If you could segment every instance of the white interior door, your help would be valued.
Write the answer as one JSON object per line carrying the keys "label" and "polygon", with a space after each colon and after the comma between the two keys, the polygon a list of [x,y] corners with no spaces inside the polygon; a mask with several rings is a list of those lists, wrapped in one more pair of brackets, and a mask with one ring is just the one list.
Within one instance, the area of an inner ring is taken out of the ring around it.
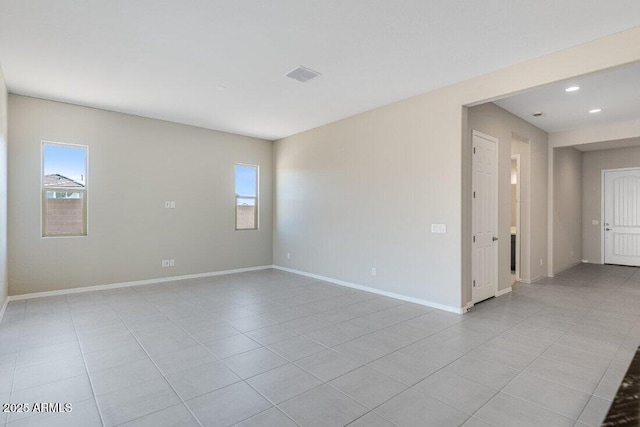
{"label": "white interior door", "polygon": [[472,277],[472,302],[476,303],[496,295],[497,283],[497,216],[498,212],[497,199],[497,139],[473,130],[472,193]]}
{"label": "white interior door", "polygon": [[605,256],[604,262],[610,264],[617,264],[635,266],[640,266],[640,169],[623,169],[625,170],[604,171],[604,238]]}

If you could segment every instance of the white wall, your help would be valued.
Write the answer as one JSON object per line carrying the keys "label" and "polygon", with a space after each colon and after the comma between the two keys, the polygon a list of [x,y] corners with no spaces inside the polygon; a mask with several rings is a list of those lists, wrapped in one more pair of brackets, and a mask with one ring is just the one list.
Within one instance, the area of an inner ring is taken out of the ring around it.
{"label": "white wall", "polygon": [[3,73],[0,67],[0,319],[2,316],[2,310],[8,294],[7,257],[7,157],[8,125],[7,123],[8,109],[7,101],[8,95]]}
{"label": "white wall", "polygon": [[[462,141],[466,139],[466,113],[463,106],[482,103],[541,85],[627,63],[640,59],[640,27],[529,61],[471,80],[393,104],[277,141],[275,153],[277,197],[275,212],[274,263],[280,265],[456,308],[466,305],[470,291],[470,248],[462,244],[470,238],[469,229],[463,229],[463,213],[469,210],[470,202],[462,190],[465,157]],[[546,177],[531,182],[532,203],[545,205],[547,181]],[[547,146],[531,150],[531,169],[547,171]],[[531,218],[531,228],[545,232],[547,221],[546,213]],[[546,255],[546,238],[541,238],[537,245],[531,244],[531,254]],[[447,223],[447,234],[431,234],[428,227],[433,223]],[[544,274],[547,265],[531,267],[531,278]],[[371,277],[371,266],[378,269],[378,276]]]}
{"label": "white wall", "polygon": [[554,274],[577,264],[582,260],[582,153],[572,147],[555,149],[553,166],[554,170],[555,184],[552,190],[554,194],[554,217],[553,262]]}
{"label": "white wall", "polygon": [[[602,170],[632,167],[640,167],[640,146],[635,147],[623,148],[583,152],[582,171],[583,180],[582,191],[582,211],[583,221],[582,232],[583,258],[592,263],[602,263],[602,252],[601,247],[602,237],[601,194],[602,188],[601,184]],[[600,225],[592,225],[592,220],[598,220]]]}
{"label": "white wall", "polygon": [[[272,264],[272,142],[145,118],[19,96],[9,95],[9,295],[234,269]],[[88,237],[41,238],[41,144],[42,140],[89,145],[88,184]],[[260,231],[234,231],[234,162],[260,164]],[[161,268],[161,259],[175,259],[176,267]],[[163,209],[164,200],[175,200],[177,209]]]}
{"label": "white wall", "polygon": [[[510,272],[511,246],[510,241],[511,213],[511,154],[521,154],[521,260],[520,273],[523,280],[528,281],[544,275],[544,267],[539,265],[539,258],[546,259],[546,225],[547,163],[539,161],[538,157],[544,156],[545,160],[548,143],[547,133],[492,103],[488,103],[467,109],[467,147],[465,151],[469,155],[465,165],[471,164],[471,131],[476,130],[494,137],[498,139],[499,170],[498,185],[499,260],[498,267],[498,289],[502,290],[511,287]],[[463,193],[471,197],[471,180],[466,178]],[[470,228],[471,214],[470,210],[465,212],[466,223]],[[466,297],[470,300],[470,293]],[[470,246],[470,241],[465,246]]]}

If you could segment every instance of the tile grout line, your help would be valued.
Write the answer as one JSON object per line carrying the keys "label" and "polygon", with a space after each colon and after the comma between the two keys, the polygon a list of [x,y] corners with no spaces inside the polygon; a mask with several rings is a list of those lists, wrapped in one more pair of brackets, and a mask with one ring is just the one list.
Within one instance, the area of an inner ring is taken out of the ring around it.
{"label": "tile grout line", "polygon": [[[473,413],[472,416],[478,418],[484,422],[491,424],[489,421],[482,418],[476,415],[494,398],[500,393],[505,393],[526,403],[534,405],[555,413],[555,412],[534,403],[510,394],[504,390],[526,371],[526,369],[530,367],[537,360],[552,346],[556,344],[566,333],[565,332],[553,341],[542,354],[538,355],[511,380],[506,384],[490,399]],[[526,317],[520,322],[512,327],[506,330],[505,332],[510,331],[516,327],[517,325],[522,323],[534,315],[539,313],[545,309],[542,308],[534,313],[533,313]],[[557,414],[570,419],[570,417],[567,417],[561,414]]]}
{"label": "tile grout line", "polygon": [[[198,424],[203,425],[179,394],[160,369],[157,364],[142,344],[138,338],[123,319],[118,311],[113,310],[116,315],[144,352],[165,381],[174,393],[191,414]],[[172,405],[140,416],[123,422],[117,425],[121,425],[141,418],[167,409],[176,405]],[[161,312],[162,314],[174,323],[166,314]],[[107,302],[107,305],[112,309],[111,303]],[[144,381],[143,383],[149,382],[154,380]],[[144,298],[148,303],[153,304]],[[159,285],[164,286],[164,283]],[[97,397],[96,402],[97,404]]]}
{"label": "tile grout line", "polygon": [[[51,381],[37,386],[28,387],[20,390],[15,390],[15,378],[19,368],[18,363],[18,359],[23,350],[22,346],[23,346],[22,338],[24,337],[24,332],[25,328],[23,324],[20,328],[20,335],[18,347],[18,352],[16,352],[16,359],[14,369],[14,376],[12,380],[12,385],[10,393],[10,401],[12,396],[14,392],[17,392],[31,388],[50,384],[67,379],[67,378]],[[23,310],[25,312],[22,317],[21,322],[27,322],[26,317],[27,303],[25,303]],[[25,367],[41,365],[50,362],[40,362],[30,365],[26,365]],[[23,419],[30,418],[35,415],[30,411],[30,415],[18,419]],[[69,357],[65,357],[58,360],[67,360],[77,356],[71,356]],[[6,425],[7,427],[9,424],[9,416],[7,416]],[[37,326],[40,323],[44,323],[44,321],[36,323]],[[72,320],[70,313],[69,314],[69,320]],[[65,306],[67,306],[66,299],[65,300]],[[41,348],[39,347],[34,347],[33,349]],[[77,341],[77,335],[76,338]]]}
{"label": "tile grout line", "polygon": [[[490,400],[491,400],[505,388],[510,384],[523,373],[524,373],[526,369],[542,356],[542,354],[538,355],[536,355],[536,357],[533,361],[520,371],[520,373],[515,377],[500,390],[497,391],[492,398],[492,399],[490,399],[482,406],[471,415],[467,420],[476,416],[476,415],[482,408],[488,404]],[[535,314],[536,314],[543,310],[545,308],[541,308],[541,309],[525,317],[515,324],[515,325],[496,336],[488,340],[479,346],[483,345],[486,343],[491,341],[500,336],[500,335],[513,329],[518,325],[524,322],[528,319]],[[505,393],[513,397],[523,401],[526,403],[534,405],[567,418],[571,420],[571,418],[561,414],[556,413],[556,412],[537,404],[528,401],[512,395],[506,392]],[[459,358],[458,358],[446,365],[441,368],[429,376],[433,375],[442,370],[456,361],[465,356],[469,354],[469,353],[474,350],[470,350],[470,351],[465,353],[464,355]],[[549,348],[558,342],[561,338],[565,336],[568,331],[566,331],[561,335],[556,339],[556,340],[551,343],[547,349]],[[450,328],[456,325],[457,324],[454,324],[449,327],[437,332],[436,334],[442,332],[442,331]],[[620,284],[617,289],[610,291],[609,295],[613,294],[618,288],[622,286],[622,284]],[[595,306],[598,304],[596,303],[591,303],[590,308]],[[588,401],[587,401],[581,412],[581,414],[584,410],[584,409],[588,403]],[[428,338],[429,336],[436,335],[432,334],[427,337],[422,339],[421,341]],[[595,395],[593,394],[592,393],[589,399],[589,400]],[[473,381],[477,383],[478,382],[468,378],[466,379]],[[573,322],[574,327],[577,323],[578,322]],[[495,320],[488,317],[486,317],[492,320]],[[436,397],[432,396],[430,397],[434,398]],[[578,319],[581,317],[583,316],[579,316]],[[388,327],[393,326],[392,324]],[[557,384],[562,385],[562,384],[557,383]],[[476,348],[480,346],[474,347]],[[482,315],[478,315],[481,316],[482,318]],[[435,398],[438,400],[440,399]],[[577,420],[573,420],[576,421],[577,423]],[[463,322],[458,322],[461,323]],[[400,350],[395,350],[398,351]],[[532,354],[534,353],[529,353]],[[447,402],[442,402],[445,403]]]}
{"label": "tile grout line", "polygon": [[[336,379],[353,372],[361,368],[369,365],[381,359],[417,343],[425,340],[432,336],[456,326],[465,321],[461,321],[450,325],[438,331],[417,340],[405,346],[400,347],[389,353],[346,372],[335,378],[304,392],[305,393],[313,389],[325,384],[349,399],[354,401],[369,410],[359,418],[360,418],[372,412],[377,416],[395,425],[394,423],[375,412],[375,409],[383,405],[394,398],[410,389],[427,378],[441,371],[456,361],[470,353],[473,349],[443,366],[438,369],[423,379],[412,385],[409,385],[396,378],[378,370],[374,367],[369,367],[379,373],[395,380],[408,387],[407,388],[374,407],[370,408],[351,397],[342,391],[334,387],[330,382]],[[399,324],[428,314],[433,312],[442,311],[435,309],[429,309],[428,311],[398,322],[389,325],[374,331],[366,333],[360,336],[337,345],[342,345],[395,326]],[[405,304],[411,303],[404,303],[360,316],[333,325],[338,325],[355,319],[360,318]],[[358,363],[362,362],[355,359],[351,356],[329,347],[328,349],[334,352]],[[449,404],[429,395],[429,397],[433,398],[467,415],[465,412]],[[297,367],[314,376],[313,374],[300,366],[296,365]],[[288,401],[296,397],[295,396],[286,400]],[[474,416],[470,415],[465,421]],[[466,378],[476,383],[478,382],[473,380]],[[304,336],[307,338],[313,340],[312,338]],[[285,400],[279,404],[285,403]]]}
{"label": "tile grout line", "polygon": [[[187,331],[170,316],[163,313],[170,321],[181,329],[186,334],[196,342],[208,352],[211,354],[228,369],[234,373],[240,380],[236,382],[223,387],[218,388],[218,389],[207,392],[188,400],[191,400],[222,389],[229,386],[243,382],[267,401],[273,405],[271,407],[250,416],[241,420],[234,424],[234,425],[245,421],[250,418],[268,410],[274,407],[278,407],[274,403],[261,393],[257,390],[249,383],[246,381],[249,379],[262,374],[263,373],[269,372],[278,368],[286,365],[281,365],[269,370],[245,379],[237,373],[234,369],[222,361],[227,358],[220,358],[217,356],[207,347],[201,342],[193,336]],[[273,351],[274,350],[269,349],[265,346],[258,342],[261,347],[257,348],[257,349],[249,350],[229,356],[229,357],[233,357],[237,355],[246,353],[260,348],[264,348],[276,355],[277,357],[282,357]],[[183,404],[187,407],[194,417],[196,416],[183,399]],[[224,320],[220,320],[221,322],[226,324],[235,329],[234,327]],[[291,419],[288,414],[278,408],[282,412],[289,418]],[[246,335],[242,332],[238,331],[240,335]],[[296,421],[292,419],[295,424],[299,425]],[[252,311],[245,308],[245,310],[250,312]],[[285,360],[290,363],[287,359],[283,358]],[[171,385],[168,380],[167,378],[167,382]],[[200,421],[196,418],[201,425]],[[158,370],[160,369],[156,366]],[[247,338],[251,339],[250,337]],[[237,320],[239,319],[234,319]],[[182,399],[182,398],[178,395]]]}
{"label": "tile grout line", "polygon": [[[16,352],[16,359],[14,363],[13,375],[11,387],[9,394],[9,400],[8,404],[12,402],[13,392],[14,394],[15,379],[18,367],[18,359],[20,354],[21,348],[22,343],[21,343],[24,332],[24,325],[21,325],[20,330],[20,336],[19,341],[18,352]],[[3,426],[8,427],[11,413],[8,413]],[[26,317],[26,303],[24,309],[25,313],[22,315]]]}
{"label": "tile grout line", "polygon": [[[544,353],[543,353],[538,356],[529,364],[525,368],[521,370],[519,374],[515,377],[508,383],[500,391],[512,397],[522,401],[526,403],[546,410],[574,421],[574,424],[577,423],[580,417],[591,399],[595,395],[592,393],[587,400],[584,405],[576,419],[572,419],[572,418],[552,410],[536,403],[521,398],[503,390],[524,373],[526,369],[532,365],[537,360],[542,357]],[[548,348],[558,343],[558,341],[566,335],[578,322],[576,321],[570,329],[566,331],[553,342]],[[489,421],[475,415],[494,398],[493,397],[488,401],[480,408],[476,411],[473,415],[485,422]],[[616,289],[610,292],[609,295],[613,294],[621,285],[619,285]],[[554,381],[550,381],[551,383],[563,385]],[[589,307],[593,307],[597,305],[597,303],[594,303]],[[578,316],[577,319],[578,320],[584,316]],[[541,378],[545,381],[547,379]],[[585,394],[587,393],[582,392]],[[527,316],[530,317],[532,316]],[[580,349],[575,349],[578,350]],[[585,352],[588,353],[590,352]],[[596,388],[597,390],[597,385]],[[570,388],[572,387],[567,387]],[[595,393],[595,388],[594,391]]]}
{"label": "tile grout line", "polygon": [[[276,404],[272,401],[266,396],[265,396],[252,386],[247,380],[262,374],[272,371],[286,365],[281,365],[272,369],[265,371],[248,378],[244,379],[237,374],[232,368],[225,364],[225,366],[231,370],[237,375],[241,378],[241,380],[255,391],[262,396],[268,401],[275,407],[282,412],[289,418],[292,419],[286,412],[279,407],[279,405],[298,396],[294,396],[287,400]],[[323,344],[303,334],[301,334],[293,329],[287,326],[282,324],[282,323],[290,321],[289,319],[283,322],[277,322],[273,325],[269,325],[265,327],[274,326],[278,326],[295,333],[299,336],[302,336],[327,348],[322,351],[330,350],[334,352],[357,362],[357,363],[361,363],[345,354],[343,354],[336,350],[330,347],[327,347]],[[323,382],[322,383],[300,394],[305,393],[323,385],[327,385],[338,392],[342,394],[350,400],[352,400],[357,403],[368,409],[366,406],[355,400],[341,391],[336,389],[328,383],[331,381],[325,381],[317,377],[303,368],[297,365],[294,361],[290,361],[285,358],[282,358],[287,361],[287,363],[295,366],[299,369],[301,369],[305,372]],[[371,332],[367,333],[341,344],[339,345],[361,338],[365,336],[379,331],[395,325],[404,321],[410,320],[417,317],[436,311],[435,309],[429,309],[427,312],[419,314],[415,316],[393,324],[385,327],[376,331]],[[359,318],[368,316],[368,315],[376,313],[399,306],[408,304],[406,302],[402,302],[398,304],[390,307],[384,308],[380,310],[350,319],[343,322],[338,323],[342,323]],[[178,324],[169,316],[167,316],[171,321],[179,327],[184,330],[184,332],[204,347],[212,354],[217,357],[215,354],[214,354],[199,341],[183,328]],[[283,357],[278,354],[266,346],[259,342],[258,342],[261,346],[261,348],[265,348],[275,354],[279,357]],[[358,369],[365,365],[363,365],[342,374],[345,375]],[[262,314],[253,312],[256,315],[267,318],[269,320],[274,321],[274,319],[271,319],[267,316],[262,316]],[[350,305],[358,304],[365,301],[361,301],[352,304],[348,304],[343,307],[346,307]],[[280,342],[290,338],[285,338],[285,339],[274,342],[268,345],[270,345]],[[220,320],[224,323],[228,324],[232,327],[226,320]],[[244,352],[238,353],[239,354],[243,354],[253,350],[249,350]],[[252,311],[243,307],[247,306],[239,306],[251,312]],[[336,308],[332,308],[324,311],[330,311]],[[373,412],[373,409],[371,409],[366,413]],[[238,331],[243,335],[246,335],[246,333]],[[222,361],[227,358],[219,359],[218,360]],[[309,316],[301,316],[304,317],[312,317],[313,315]],[[333,324],[329,326],[334,326],[338,324]],[[263,329],[261,328],[257,328],[253,330]],[[230,357],[237,356],[236,355],[228,356]],[[334,297],[329,297],[325,299],[333,298]],[[291,420],[298,424],[295,420]],[[233,320],[239,320],[238,318]],[[381,357],[381,358],[387,356],[387,355]],[[352,293],[350,292],[344,292],[347,293]],[[296,319],[291,319],[292,321]],[[245,421],[242,420],[238,422]],[[363,416],[367,414],[365,413]],[[387,374],[382,373],[385,375]],[[450,325],[453,326],[455,325]],[[250,338],[252,337],[247,337]],[[289,337],[292,338],[294,337]],[[396,351],[392,352],[393,353]],[[310,357],[313,355],[309,356]]]}
{"label": "tile grout line", "polygon": [[85,370],[90,386],[95,405],[103,427],[105,426],[104,418],[97,398],[91,377],[89,373],[86,361],[85,354],[77,329],[73,315],[70,310],[68,298],[65,295],[65,300],[69,309],[70,313],[71,320],[74,330],[82,358]]}
{"label": "tile grout line", "polygon": [[[604,380],[605,377],[612,364],[615,362],[615,354],[608,366],[600,380],[596,386],[592,395],[580,414],[580,418],[581,417],[592,398],[595,397],[605,400],[609,401],[609,407],[613,402],[615,396],[610,400],[595,395],[595,393]],[[616,355],[620,350],[625,340],[630,336],[631,332],[636,325],[640,325],[640,319],[638,319],[629,330],[625,336],[624,340],[622,340],[616,352]],[[622,285],[630,280],[628,279],[616,289],[621,289]],[[628,363],[630,366],[631,361]],[[627,362],[623,364],[627,365]]]}
{"label": "tile grout line", "polygon": [[[574,307],[578,310],[584,311],[578,315],[572,320],[570,328],[564,331],[556,340],[551,343],[547,349],[552,346],[558,343],[558,340],[562,339],[562,338],[567,336],[571,331],[575,332],[575,329],[579,321],[587,316],[587,311],[592,312],[595,310],[600,313],[604,315],[610,314],[614,314],[613,312],[605,310],[598,310],[597,302],[590,302],[588,306],[582,306]],[[297,335],[295,336],[300,336],[310,340],[314,342],[318,343],[327,349],[333,350],[335,352],[345,357],[355,360],[359,363],[361,362],[352,357],[347,354],[338,351],[331,347],[327,347],[311,338],[306,335],[304,335],[310,331],[303,333],[298,332],[289,326],[282,324],[291,321],[287,320],[289,321],[277,322],[274,324],[283,328],[283,329],[292,330]],[[500,337],[500,335],[510,331],[515,333],[521,336],[526,337],[526,335],[517,332],[512,330],[519,324],[525,322],[533,316],[543,310],[542,308],[534,313],[530,314],[526,317],[521,320],[510,328],[505,330],[501,332],[497,335],[492,337],[484,342],[480,346],[495,339]],[[396,325],[412,319],[414,317],[410,317],[410,318],[402,320],[398,322],[388,325],[376,330],[362,334],[349,340],[343,343],[337,345],[341,345],[364,337],[370,335],[374,334],[378,332],[383,331],[392,327]],[[426,340],[430,337],[444,331],[456,326],[460,324],[466,322],[463,320],[462,322],[458,322],[436,332],[419,339],[416,341],[403,347],[401,347],[381,357],[382,358],[394,353],[400,350],[405,347],[409,346],[421,341]],[[336,326],[350,321],[355,319],[368,316],[372,314],[378,313],[392,308],[400,306],[401,304],[381,309],[374,312],[370,313],[337,323],[333,323],[327,326]],[[173,317],[164,312],[160,309],[158,309],[157,302],[153,302],[148,300],[145,301],[149,304],[160,311],[163,315],[171,320],[175,324],[177,324]],[[479,346],[475,346],[473,349],[466,352],[461,356],[453,361],[435,371],[432,375],[444,369],[462,357],[467,355]],[[612,297],[616,291],[622,288],[623,284],[629,281],[628,277],[627,279],[620,284],[613,290],[608,293],[606,297],[608,299]],[[532,364],[539,359],[543,358],[544,353],[536,355],[534,360],[517,375],[514,379],[518,377]],[[195,340],[200,346],[204,347],[204,344],[194,338],[179,325],[177,326],[182,329],[185,333]],[[539,300],[531,297],[531,300],[545,305],[549,305],[550,303],[544,300]],[[606,375],[607,370],[611,367],[612,363],[616,361],[615,356],[612,358],[606,358],[611,359],[607,366],[605,373]],[[514,395],[513,397],[533,405],[536,406],[543,407],[536,404],[520,398]],[[596,354],[586,351],[573,347],[569,346],[571,349],[584,352],[588,354]],[[127,330],[133,335],[137,342],[141,345],[140,342],[135,335],[127,325]],[[633,326],[626,332],[625,339],[630,336],[634,326]],[[278,353],[268,347],[268,345],[263,345],[260,342],[261,348],[265,347],[273,353]],[[499,322],[499,320],[494,319],[489,316],[485,317],[480,314],[481,318],[492,320]],[[74,329],[76,333],[76,336],[79,342],[79,337],[77,333],[77,330],[75,326],[75,322],[72,317],[72,321],[74,322]],[[334,389],[340,392],[340,391],[336,389],[330,384],[328,384],[331,381],[327,381],[322,384],[327,384]],[[296,366],[295,361],[291,361],[284,358],[287,362]],[[415,316],[415,317],[419,317],[426,314],[430,312],[437,311],[435,310],[430,310],[429,312]],[[302,318],[307,317],[311,317],[316,319],[315,314],[307,316],[301,316]],[[245,332],[239,331],[239,334],[246,336],[246,333],[254,330]],[[570,298],[570,295],[564,295],[564,290],[563,292],[562,298]],[[619,351],[622,346],[623,340],[618,346],[617,351]],[[244,305],[240,304],[239,307],[243,308],[251,304],[246,304]],[[86,364],[86,359],[85,361],[85,370],[88,376],[88,372]],[[342,306],[343,308],[350,305],[358,304],[358,302],[352,304],[348,304],[344,306]],[[318,313],[321,313],[333,310],[334,308],[326,310]],[[330,299],[334,297],[332,297],[321,298],[321,300]],[[153,360],[145,350],[145,354],[153,361]],[[224,323],[229,324],[229,321],[220,320]],[[21,330],[21,337],[24,332],[24,328],[23,327]],[[277,343],[284,340],[280,340],[273,343],[269,344],[270,345]],[[119,316],[119,312],[116,314],[120,320],[123,319]],[[261,313],[256,313],[256,315],[263,317]],[[375,359],[375,360],[364,365],[363,366],[367,366],[367,364],[371,363],[379,359]],[[592,393],[589,398],[593,398],[595,395]],[[363,416],[370,412],[374,411],[372,409],[367,412]],[[14,368],[14,372],[17,368],[17,362]],[[601,320],[602,323],[607,322],[607,320]],[[507,387],[513,380],[504,386]],[[636,320],[635,324],[638,324],[639,320]],[[205,347],[206,350],[210,353],[209,349]],[[477,382],[472,379],[466,378],[472,381]],[[284,297],[278,297],[278,299],[282,299]],[[69,301],[67,299],[67,305],[69,305]],[[257,328],[253,330],[262,329],[263,328]],[[84,352],[82,352],[83,358],[84,360]],[[512,396],[511,394],[504,392],[510,396]],[[248,311],[251,312],[251,310],[244,308]],[[250,294],[252,292],[246,291],[246,292]],[[222,359],[218,359],[215,355],[217,361]],[[362,366],[358,367],[353,370],[358,369]],[[229,286],[225,285],[228,290]],[[601,378],[600,383],[604,380]],[[246,380],[241,380],[246,383]],[[342,374],[344,375],[349,374],[348,373]],[[158,366],[155,367],[159,370]],[[551,380],[550,382],[556,382]],[[184,400],[181,400],[184,404]],[[529,299],[524,295],[525,298]],[[547,410],[549,409],[542,407]],[[295,318],[291,320],[296,320]],[[230,325],[232,328],[234,326]],[[576,366],[575,364],[571,366]],[[382,373],[384,375],[388,375],[383,373]],[[533,373],[529,375],[534,375]],[[501,391],[499,389],[498,393]],[[470,318],[466,320],[470,320]],[[285,340],[289,338],[285,338]],[[346,395],[346,393],[345,396],[350,397]],[[13,383],[12,388],[13,390]],[[412,386],[408,387],[411,388]],[[93,386],[92,389],[93,392]],[[322,319],[317,319],[320,320]],[[276,369],[278,368],[273,368]],[[351,372],[353,371],[348,371]],[[90,375],[89,378],[90,380]],[[246,378],[249,379],[251,378]],[[559,384],[561,383],[556,383]],[[567,387],[569,386],[564,386]],[[571,388],[573,387],[568,387]],[[95,394],[94,397],[95,399]],[[99,406],[98,409],[99,411]],[[553,412],[555,411],[550,411]],[[7,422],[8,424],[8,419]]]}

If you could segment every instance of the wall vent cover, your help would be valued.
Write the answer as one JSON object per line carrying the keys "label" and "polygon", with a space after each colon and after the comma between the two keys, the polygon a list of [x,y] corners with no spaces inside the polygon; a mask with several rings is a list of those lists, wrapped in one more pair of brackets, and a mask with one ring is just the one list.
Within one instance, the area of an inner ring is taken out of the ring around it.
{"label": "wall vent cover", "polygon": [[321,75],[321,74],[315,71],[305,67],[299,66],[286,74],[286,76],[293,79],[304,83],[317,77]]}

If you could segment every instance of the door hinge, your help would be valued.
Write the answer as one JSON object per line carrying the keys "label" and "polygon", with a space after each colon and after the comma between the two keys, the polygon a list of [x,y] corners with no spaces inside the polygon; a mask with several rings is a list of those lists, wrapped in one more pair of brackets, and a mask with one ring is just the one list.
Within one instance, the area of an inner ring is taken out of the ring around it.
{"label": "door hinge", "polygon": [[476,198],[476,193],[474,190],[473,194],[473,198]]}
{"label": "door hinge", "polygon": [[474,237],[473,235],[473,241],[475,244],[476,239],[475,235]]}
{"label": "door hinge", "polygon": [[473,148],[473,152],[475,155],[476,151],[476,147]]}
{"label": "door hinge", "polygon": [[474,279],[473,281],[473,287],[477,286],[476,285],[476,281]]}

